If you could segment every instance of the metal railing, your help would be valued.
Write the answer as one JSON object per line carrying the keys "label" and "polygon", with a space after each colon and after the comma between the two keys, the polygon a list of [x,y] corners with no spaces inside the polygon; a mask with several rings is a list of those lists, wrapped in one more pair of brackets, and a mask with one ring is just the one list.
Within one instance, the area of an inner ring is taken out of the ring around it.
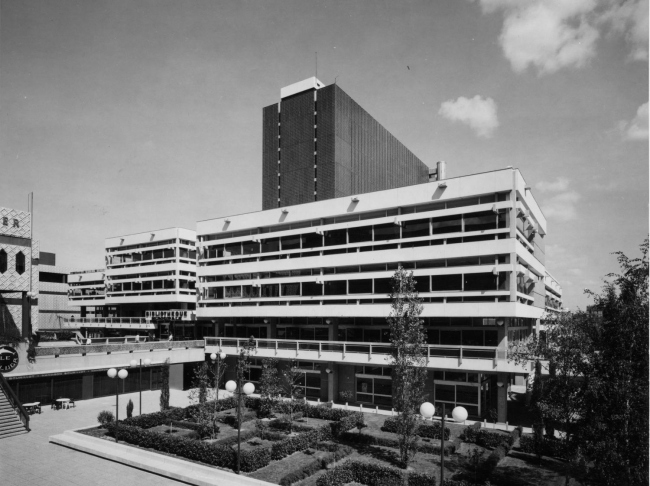
{"label": "metal railing", "polygon": [[143,317],[117,318],[118,317],[96,317],[92,318],[65,318],[63,323],[86,324],[142,324],[149,323],[147,319]]}
{"label": "metal railing", "polygon": [[[301,351],[317,351],[319,358],[323,352],[332,352],[341,353],[343,358],[348,354],[364,354],[369,356],[376,355],[388,356],[392,354],[392,345],[388,343],[354,342],[294,340],[274,339],[254,339],[254,345],[256,349],[267,349],[295,351],[298,358]],[[495,368],[499,359],[505,359],[504,351],[498,352],[498,347],[484,346],[440,345],[427,345],[422,347],[428,363],[432,358],[456,358],[461,365],[464,359],[473,359],[492,360]],[[230,347],[239,348],[247,345],[251,340],[247,338],[205,337],[206,346]]]}
{"label": "metal railing", "polygon": [[16,411],[21,421],[25,427],[27,431],[31,430],[29,426],[29,415],[20,402],[17,396],[4,377],[2,373],[0,373],[0,387],[3,391],[13,409]]}
{"label": "metal railing", "polygon": [[57,357],[65,355],[80,355],[104,353],[142,351],[167,350],[198,348],[202,348],[206,345],[204,340],[170,341],[134,342],[133,341],[125,342],[124,338],[103,338],[94,340],[88,345],[78,345],[55,347],[40,347],[36,348],[36,357],[51,356]]}

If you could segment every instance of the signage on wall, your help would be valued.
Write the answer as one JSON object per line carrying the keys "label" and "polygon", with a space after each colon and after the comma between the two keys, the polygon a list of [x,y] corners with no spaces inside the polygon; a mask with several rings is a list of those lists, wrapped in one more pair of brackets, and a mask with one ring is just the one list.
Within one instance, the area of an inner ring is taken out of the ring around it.
{"label": "signage on wall", "polygon": [[17,366],[19,362],[19,356],[17,351],[13,347],[7,346],[0,346],[0,372],[9,372],[14,370]]}

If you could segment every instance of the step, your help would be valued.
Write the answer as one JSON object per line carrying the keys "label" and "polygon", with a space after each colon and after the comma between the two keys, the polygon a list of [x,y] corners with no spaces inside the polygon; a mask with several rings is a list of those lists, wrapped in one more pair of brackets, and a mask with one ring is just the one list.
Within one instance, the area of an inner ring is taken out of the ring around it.
{"label": "step", "polygon": [[4,435],[8,434],[22,431],[26,430],[25,427],[21,424],[20,426],[9,428],[4,429],[0,429],[0,435]]}
{"label": "step", "polygon": [[3,439],[12,437],[20,435],[27,434],[28,432],[27,430],[23,430],[23,431],[16,432],[4,435],[0,434],[0,440]]}

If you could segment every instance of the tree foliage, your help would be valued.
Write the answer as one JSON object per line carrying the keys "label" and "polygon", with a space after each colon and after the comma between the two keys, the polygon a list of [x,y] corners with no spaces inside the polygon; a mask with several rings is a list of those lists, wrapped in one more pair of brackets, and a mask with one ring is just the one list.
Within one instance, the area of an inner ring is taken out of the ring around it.
{"label": "tree foliage", "polygon": [[191,387],[188,397],[191,403],[205,404],[209,400],[216,399],[215,391],[211,386],[214,382],[213,376],[211,376],[209,366],[205,361],[199,365],[195,367],[192,380]]}
{"label": "tree foliage", "polygon": [[161,376],[161,382],[160,407],[161,411],[169,409],[170,392],[169,385],[170,361],[168,357],[162,365]]}
{"label": "tree foliage", "polygon": [[260,390],[259,390],[261,398],[260,409],[260,414],[265,417],[271,415],[273,409],[278,401],[278,396],[282,393],[281,378],[278,369],[278,360],[273,358],[266,358],[262,360],[262,371],[260,381]]}
{"label": "tree foliage", "polygon": [[630,259],[621,252],[616,253],[621,273],[609,274],[601,293],[587,292],[595,302],[591,312],[566,313],[548,321],[545,339],[532,339],[511,349],[511,358],[517,361],[540,360],[549,374],[542,379],[543,389],[532,401],[547,430],[557,428],[574,473],[586,474],[588,481],[599,484],[648,484],[648,432],[649,428],[648,413],[648,239],[641,246],[641,258]]}
{"label": "tree foliage", "polygon": [[419,420],[418,410],[424,399],[424,392],[426,377],[426,359],[423,353],[423,347],[426,342],[422,321],[419,317],[423,308],[415,287],[416,283],[412,273],[407,272],[400,266],[391,279],[392,291],[390,295],[392,300],[391,311],[388,321],[390,327],[392,378],[395,409],[398,413],[397,432],[400,437],[399,442],[400,459],[404,467],[408,466],[416,452],[417,437],[416,433]]}
{"label": "tree foliage", "polygon": [[304,371],[297,367],[297,363],[292,362],[290,367],[283,370],[284,383],[283,384],[285,393],[289,398],[289,433],[292,433],[292,428],[294,412],[297,405],[297,401],[303,397],[303,381],[305,377]]}

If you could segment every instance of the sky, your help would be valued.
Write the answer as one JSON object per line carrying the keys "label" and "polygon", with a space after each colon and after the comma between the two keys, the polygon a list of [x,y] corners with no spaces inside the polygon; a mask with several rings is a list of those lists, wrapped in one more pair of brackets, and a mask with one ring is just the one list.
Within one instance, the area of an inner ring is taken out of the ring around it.
{"label": "sky", "polygon": [[512,166],[520,169],[548,220],[546,267],[564,288],[564,306],[574,309],[590,303],[583,289],[599,290],[606,274],[617,270],[615,250],[635,257],[648,233],[648,0],[485,0],[357,1],[265,0],[219,1],[175,0],[0,0],[0,206],[26,210],[28,193],[34,192],[34,232],[43,250],[57,253],[57,264],[77,268],[102,268],[104,238],[176,226],[194,229],[197,220],[261,210],[262,108],[280,100],[280,88],[314,75],[327,85],[335,82],[429,166],[445,159],[449,178]]}

